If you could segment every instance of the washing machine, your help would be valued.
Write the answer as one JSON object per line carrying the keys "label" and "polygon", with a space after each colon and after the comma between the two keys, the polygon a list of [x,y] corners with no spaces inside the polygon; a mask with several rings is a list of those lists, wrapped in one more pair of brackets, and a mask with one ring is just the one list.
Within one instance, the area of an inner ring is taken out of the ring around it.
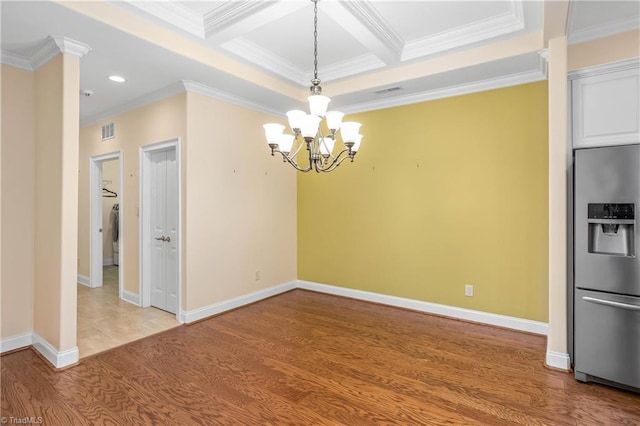
{"label": "washing machine", "polygon": [[113,205],[112,212],[112,230],[113,252],[113,264],[117,266],[119,265],[119,204],[117,203]]}

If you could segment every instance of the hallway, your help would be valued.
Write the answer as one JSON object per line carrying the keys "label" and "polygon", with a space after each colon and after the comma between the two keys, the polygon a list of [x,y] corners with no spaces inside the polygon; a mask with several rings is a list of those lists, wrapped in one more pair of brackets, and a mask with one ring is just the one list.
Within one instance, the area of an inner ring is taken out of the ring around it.
{"label": "hallway", "polygon": [[118,298],[118,266],[105,266],[103,270],[103,287],[92,288],[82,285],[77,286],[77,342],[81,359],[94,354],[176,327],[180,325],[173,314],[152,307],[141,308]]}

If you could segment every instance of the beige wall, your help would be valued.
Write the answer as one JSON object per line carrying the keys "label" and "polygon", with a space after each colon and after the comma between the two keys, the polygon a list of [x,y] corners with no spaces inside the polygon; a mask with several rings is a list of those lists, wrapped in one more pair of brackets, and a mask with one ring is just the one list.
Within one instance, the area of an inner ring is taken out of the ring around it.
{"label": "beige wall", "polygon": [[[120,265],[123,270],[124,289],[138,295],[139,289],[139,153],[141,146],[185,136],[185,121],[186,95],[180,94],[80,129],[80,145],[78,223],[78,274],[88,277],[90,273],[89,198],[89,165],[91,157],[122,150],[123,184],[123,193],[119,194],[122,246]],[[101,141],[101,126],[112,121],[115,125],[115,138],[105,141]]]}
{"label": "beige wall", "polygon": [[[185,226],[183,230],[186,263],[183,273],[187,283],[186,292],[183,296],[183,306],[187,311],[296,279],[296,172],[276,157],[270,157],[261,124],[275,120],[271,116],[232,105],[193,93],[187,93],[187,124],[188,140],[184,148],[186,165]],[[256,272],[260,272],[260,280],[256,281]]]}
{"label": "beige wall", "polygon": [[109,193],[104,193],[102,198],[103,240],[103,262],[113,263],[113,240],[112,213],[113,205],[119,203],[119,185],[120,181],[119,172],[119,159],[104,161],[102,165],[103,178],[103,187],[117,193],[118,197],[104,196]]}
{"label": "beige wall", "polygon": [[1,253],[2,251],[1,324],[0,339],[33,331],[34,238],[35,204],[35,88],[34,73],[2,64],[2,154],[1,161],[2,227]]}
{"label": "beige wall", "polygon": [[[549,191],[549,253],[549,328],[547,342],[547,365],[569,369],[567,354],[567,253],[567,137],[568,124],[567,103],[567,37],[559,37],[549,41],[549,142],[548,161],[549,179],[548,183]],[[567,362],[564,366],[554,357],[559,357]]]}
{"label": "beige wall", "polygon": [[35,158],[36,176],[36,211],[40,210],[35,219],[36,240],[35,251],[34,312],[34,331],[50,343],[56,345],[60,338],[59,307],[61,302],[59,288],[59,278],[61,274],[61,256],[59,243],[61,236],[61,211],[59,201],[62,197],[62,160],[61,156],[62,144],[62,56],[60,55],[35,72],[36,90],[36,154]]}
{"label": "beige wall", "polygon": [[36,129],[35,174],[36,181],[35,202],[35,269],[34,292],[34,331],[59,351],[76,348],[76,287],[78,154],[79,104],[79,57],[61,53],[35,72]]}
{"label": "beige wall", "polygon": [[[125,290],[138,294],[139,178],[139,146],[181,137],[182,184],[183,310],[191,310],[296,279],[296,176],[294,171],[269,155],[261,127],[264,122],[273,121],[273,117],[192,93],[185,93],[81,129],[79,216],[79,274],[88,276],[89,272],[89,157],[123,150],[124,175],[121,216],[124,222],[123,239]],[[108,142],[100,141],[100,126],[111,121],[115,123],[116,137]],[[261,275],[256,281],[256,272]]]}
{"label": "beige wall", "polygon": [[568,49],[568,70],[570,71],[591,66],[633,58],[640,58],[640,29],[638,29],[603,38],[569,46]]}

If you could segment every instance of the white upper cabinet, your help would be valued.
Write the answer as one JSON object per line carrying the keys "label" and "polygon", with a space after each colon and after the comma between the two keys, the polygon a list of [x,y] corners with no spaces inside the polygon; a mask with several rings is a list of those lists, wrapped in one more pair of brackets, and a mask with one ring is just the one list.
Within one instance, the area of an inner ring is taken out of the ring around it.
{"label": "white upper cabinet", "polygon": [[572,139],[574,148],[580,148],[640,143],[640,69],[636,60],[622,64],[615,64],[611,66],[603,66],[573,74],[570,78],[574,78],[571,86],[572,106]]}

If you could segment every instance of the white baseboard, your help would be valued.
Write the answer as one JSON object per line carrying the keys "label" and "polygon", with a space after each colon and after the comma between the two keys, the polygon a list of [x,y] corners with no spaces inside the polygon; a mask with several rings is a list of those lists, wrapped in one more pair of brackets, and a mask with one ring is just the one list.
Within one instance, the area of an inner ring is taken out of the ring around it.
{"label": "white baseboard", "polygon": [[107,259],[103,259],[103,266],[110,266],[114,264],[112,257]]}
{"label": "white baseboard", "polygon": [[75,364],[79,361],[79,351],[77,346],[71,349],[63,351],[59,351],[53,347],[50,343],[34,332],[33,335],[33,347],[51,363],[56,368],[60,368]]}
{"label": "white baseboard", "polygon": [[125,290],[123,290],[122,295],[122,299],[126,301],[135,305],[140,306],[140,299],[138,294]]}
{"label": "white baseboard", "polygon": [[346,297],[424,312],[429,313],[486,324],[508,328],[547,336],[548,330],[548,323],[536,321],[503,315],[433,303],[353,289],[299,280],[297,284],[297,288],[305,289],[335,295]]}
{"label": "white baseboard", "polygon": [[82,275],[78,274],[77,277],[77,282],[80,284],[90,287],[90,281],[89,277]]}
{"label": "white baseboard", "polygon": [[29,346],[33,344],[33,333],[29,332],[4,338],[0,340],[0,353],[5,353],[17,349]]}
{"label": "white baseboard", "polygon": [[188,311],[184,311],[180,313],[180,321],[184,323],[189,323],[203,319],[230,310],[282,293],[295,289],[297,285],[297,281],[293,281],[282,284],[233,298],[200,308]]}
{"label": "white baseboard", "polygon": [[546,356],[546,365],[551,367],[568,371],[571,369],[570,358],[568,354],[551,351],[547,351]]}

